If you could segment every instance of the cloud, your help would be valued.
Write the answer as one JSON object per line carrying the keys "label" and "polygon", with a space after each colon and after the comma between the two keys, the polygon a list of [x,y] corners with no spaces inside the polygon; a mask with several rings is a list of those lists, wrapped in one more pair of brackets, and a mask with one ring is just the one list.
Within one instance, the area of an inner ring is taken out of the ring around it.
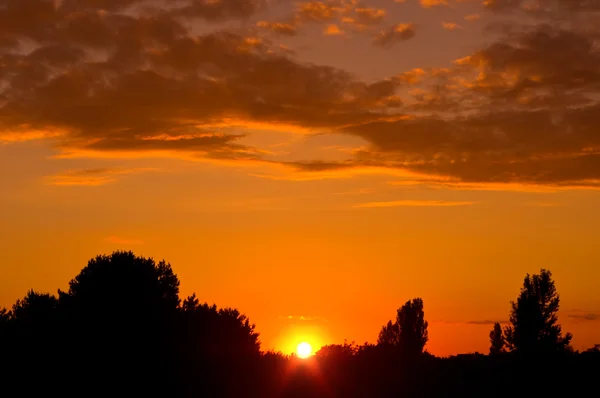
{"label": "cloud", "polygon": [[430,200],[398,200],[400,201],[376,202],[371,202],[359,204],[354,206],[360,208],[376,208],[399,207],[443,207],[466,206],[473,205],[473,202],[461,201],[452,201]]}
{"label": "cloud", "polygon": [[344,33],[337,24],[329,24],[325,29],[323,33],[324,33],[324,35],[334,36],[335,35],[343,35]]}
{"label": "cloud", "polygon": [[[367,122],[345,127],[343,132],[363,138],[370,144],[369,148],[354,155],[353,164],[403,169],[441,179],[466,184],[544,185],[558,187],[587,187],[596,189],[600,184],[600,137],[595,127],[600,121],[600,51],[589,31],[580,32],[546,24],[532,24],[504,34],[497,41],[456,62],[454,67],[443,70],[428,70],[426,76],[421,76],[410,93],[413,98],[403,98],[403,110],[419,113],[418,117]],[[564,62],[565,58],[578,60],[577,64]]]}
{"label": "cloud", "polygon": [[[3,144],[45,138],[60,152],[59,157],[148,157],[163,156],[233,165],[270,165],[284,171],[274,178],[302,180],[329,178],[346,178],[364,173],[390,174],[439,187],[495,190],[520,188],[545,190],[592,189],[600,188],[600,65],[600,3],[581,0],[543,2],[508,0],[487,0],[484,6],[485,17],[501,22],[488,25],[490,42],[444,68],[414,68],[377,81],[364,81],[340,68],[304,62],[288,56],[290,49],[271,42],[270,33],[291,35],[305,24],[334,25],[347,32],[355,29],[374,36],[374,44],[388,48],[416,36],[416,25],[404,22],[377,33],[389,12],[352,0],[310,1],[299,4],[287,22],[261,22],[260,14],[269,1],[225,0],[217,2],[181,1],[162,8],[135,0],[32,1],[6,0],[7,7],[0,8],[0,140]],[[347,154],[347,158],[337,162],[311,158],[292,162],[273,159],[273,152],[249,142],[253,132],[268,127],[285,131],[345,135],[362,141],[362,148]],[[250,28],[222,28],[198,32],[190,28],[203,21],[216,22],[253,17]],[[62,183],[99,185],[114,181],[116,175],[107,173],[99,177],[66,176]]]}
{"label": "cloud", "polygon": [[508,324],[510,322],[506,321],[501,321],[483,320],[475,320],[466,322],[467,324],[474,325],[493,325],[496,323],[504,324]]}
{"label": "cloud", "polygon": [[386,30],[382,31],[377,35],[375,37],[373,43],[376,45],[384,47],[390,47],[397,43],[397,42],[404,41],[411,39],[415,37],[416,33],[415,25],[411,23],[402,23],[391,27]]}
{"label": "cloud", "polygon": [[365,7],[360,7],[353,10],[356,15],[355,21],[359,24],[368,26],[380,24],[385,18],[387,13],[385,9]]}
{"label": "cloud", "polygon": [[[185,3],[185,6],[174,8],[171,12],[177,15],[189,18],[191,17],[202,18],[211,21],[223,21],[229,19],[239,19],[248,18],[267,8],[268,0],[233,0],[203,1],[193,0]],[[108,2],[115,2],[119,0],[108,0]],[[141,3],[143,1],[139,0],[135,2]],[[126,0],[132,2],[132,0]],[[98,3],[96,0],[94,3]]]}
{"label": "cloud", "polygon": [[482,18],[480,14],[469,14],[464,17],[464,19],[467,21],[476,21]]}
{"label": "cloud", "polygon": [[260,21],[257,23],[257,27],[263,29],[267,30],[275,34],[286,36],[296,36],[298,27],[293,23]]}
{"label": "cloud", "polygon": [[122,245],[141,245],[145,243],[141,240],[137,239],[124,239],[117,236],[111,236],[104,239],[108,242],[113,244]]}
{"label": "cloud", "polygon": [[155,168],[99,168],[95,169],[88,169],[78,170],[52,176],[46,177],[46,184],[58,186],[100,186],[116,182],[119,176],[157,171]]}
{"label": "cloud", "polygon": [[442,22],[442,26],[445,30],[452,31],[456,30],[463,29],[463,27],[455,23],[449,22]]}
{"label": "cloud", "polygon": [[510,323],[509,321],[505,320],[501,321],[497,321],[484,319],[485,320],[472,320],[468,321],[456,320],[443,320],[433,321],[431,322],[449,324],[461,325],[465,325],[488,326],[492,326],[496,323],[500,323],[501,325],[505,325]]}
{"label": "cloud", "polygon": [[[415,178],[396,181],[392,181],[388,184],[400,186],[413,186],[417,185],[431,189],[438,190],[442,189],[447,190],[480,191],[496,192],[500,191],[549,194],[566,191],[581,190],[587,191],[600,189],[600,186],[586,185],[575,185],[543,184],[513,183],[508,182],[488,183],[466,183],[459,180],[450,180],[442,178],[438,179],[432,178],[425,178],[421,179]],[[537,204],[547,202],[534,202]]]}
{"label": "cloud", "polygon": [[[287,125],[294,129],[332,129],[339,125],[373,117],[373,111],[385,107],[396,83],[391,83],[392,90],[380,91],[388,82],[363,83],[341,69],[301,63],[286,57],[284,48],[274,47],[266,40],[225,31],[212,32],[199,36],[193,34],[172,10],[154,10],[148,13],[128,14],[117,12],[117,3],[97,3],[63,2],[61,6],[24,14],[17,6],[0,9],[0,22],[24,18],[3,31],[7,41],[39,40],[30,52],[24,52],[18,47],[1,50],[0,61],[3,66],[0,87],[5,87],[1,103],[0,137],[8,142],[53,136],[58,149],[69,154],[102,154],[117,157],[132,153],[161,154],[169,156],[245,162],[259,161],[265,151],[239,143],[256,125]],[[232,2],[217,2],[223,10],[200,8],[188,15],[214,18],[237,17],[256,9],[253,5],[234,12]],[[42,38],[38,31],[43,21],[26,19],[45,12],[49,20]],[[288,26],[258,22],[262,28],[291,33]],[[227,125],[232,118],[241,122],[237,126]],[[43,1],[31,6],[42,6]]]}
{"label": "cloud", "polygon": [[280,319],[288,320],[290,321],[311,322],[325,323],[329,321],[328,320],[324,318],[320,317],[308,316],[301,316],[288,315],[286,316],[279,316]]}
{"label": "cloud", "polygon": [[422,7],[427,8],[428,8],[445,5],[447,6],[448,5],[448,1],[446,0],[419,0],[420,3]]}
{"label": "cloud", "polygon": [[353,31],[361,33],[370,31],[374,27],[381,24],[387,16],[387,11],[382,8],[376,8],[368,6],[361,1],[351,0],[329,0],[321,1],[312,0],[297,3],[295,11],[291,17],[297,25],[314,24],[343,25]]}
{"label": "cloud", "polygon": [[578,321],[596,321],[600,320],[600,314],[596,313],[579,311],[573,311],[575,312],[567,315],[567,316],[574,319]]}

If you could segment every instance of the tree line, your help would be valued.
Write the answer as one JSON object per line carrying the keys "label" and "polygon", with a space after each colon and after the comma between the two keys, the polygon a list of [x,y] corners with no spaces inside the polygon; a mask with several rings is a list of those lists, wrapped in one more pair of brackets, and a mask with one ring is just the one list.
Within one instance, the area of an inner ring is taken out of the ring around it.
{"label": "tree line", "polygon": [[[539,274],[526,276],[516,301],[511,302],[509,324],[504,328],[497,322],[490,333],[490,355],[470,354],[438,359],[425,350],[429,339],[422,298],[410,299],[397,310],[396,317],[381,328],[376,344],[343,343],[324,346],[309,361],[261,349],[259,335],[248,317],[233,308],[221,308],[201,302],[194,294],[182,300],[179,295],[179,280],[169,263],[137,256],[128,251],[94,257],[70,282],[66,291],[59,290],[56,295],[31,290],[9,309],[0,309],[0,377],[3,396],[25,397],[54,394],[62,396],[241,397],[309,397],[476,396],[498,396],[527,388],[537,393],[556,392],[558,387],[569,388],[570,393],[592,379],[586,376],[600,370],[600,345],[581,353],[571,347],[572,334],[563,332],[558,322],[559,297],[550,271],[542,269]],[[548,382],[539,384],[540,376]]]}

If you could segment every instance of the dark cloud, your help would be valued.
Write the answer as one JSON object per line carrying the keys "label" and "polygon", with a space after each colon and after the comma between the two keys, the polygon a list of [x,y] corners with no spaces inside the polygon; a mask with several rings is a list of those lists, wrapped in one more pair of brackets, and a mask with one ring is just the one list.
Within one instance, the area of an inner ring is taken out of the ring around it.
{"label": "dark cloud", "polygon": [[494,325],[496,322],[502,324],[507,324],[510,322],[506,321],[501,321],[483,320],[474,320],[472,321],[468,321],[467,324],[474,325]]}
{"label": "dark cloud", "polygon": [[600,320],[600,315],[595,313],[585,313],[581,312],[583,313],[569,314],[568,317],[571,318],[582,321],[596,321]]}
{"label": "dark cloud", "polygon": [[433,322],[446,323],[444,324],[467,325],[488,326],[493,326],[496,322],[501,324],[502,325],[508,324],[509,322],[510,321],[505,321],[483,320],[473,320],[469,321],[453,320],[441,320],[439,321],[435,321]]}
{"label": "dark cloud", "polygon": [[[179,2],[160,9],[161,2],[4,0],[0,10],[0,140],[7,141],[51,136],[58,147],[69,153],[159,152],[231,161],[258,161],[264,158],[262,150],[243,144],[249,124],[276,124],[360,137],[366,145],[342,162],[309,161],[285,164],[303,173],[350,172],[366,167],[418,175],[420,181],[435,180],[450,184],[523,184],[562,187],[600,187],[600,24],[591,24],[598,12],[597,2],[555,0],[535,12],[518,1],[487,1],[487,8],[499,15],[523,14],[531,17],[507,20],[489,44],[445,69],[416,69],[374,82],[365,82],[338,68],[299,62],[286,56],[283,49],[254,34],[219,30],[201,35],[191,32],[186,17],[216,21],[251,16],[266,6],[264,1]],[[299,4],[291,23],[343,21],[350,23],[378,25],[386,13],[358,2],[342,1],[311,1]],[[374,42],[385,47],[415,36],[415,25],[402,23],[382,32]],[[266,21],[258,27],[281,34],[294,34],[296,25],[285,26]],[[569,24],[559,21],[567,9],[569,17],[586,24]]]}
{"label": "dark cloud", "polygon": [[[57,145],[65,150],[113,152],[124,151],[145,151],[192,152],[204,157],[223,159],[257,159],[261,152],[238,143],[244,134],[223,132],[224,120],[236,119],[242,122],[285,123],[302,126],[327,128],[372,118],[373,113],[387,106],[397,84],[389,81],[368,84],[358,81],[346,72],[330,67],[298,63],[275,51],[267,41],[221,30],[196,37],[175,17],[172,10],[131,13],[120,13],[116,3],[82,2],[65,2],[57,8],[50,2],[27,0],[32,14],[28,14],[13,0],[8,8],[0,9],[0,20],[20,20],[5,31],[8,38],[18,42],[27,39],[34,40],[29,49],[17,48],[0,52],[0,62],[3,66],[0,76],[1,101],[0,133],[4,138],[35,131],[62,132]],[[220,14],[235,17],[234,5],[243,4],[242,9],[254,10],[256,2],[222,1],[188,3],[198,9],[224,7]],[[44,20],[48,23],[43,32],[37,32]]]}
{"label": "dark cloud", "polygon": [[338,18],[343,11],[342,5],[343,1],[326,1],[308,0],[310,1],[300,2],[297,5],[296,14],[298,18],[304,21],[325,22],[329,22]]}
{"label": "dark cloud", "polygon": [[[408,117],[373,120],[344,127],[343,132],[361,137],[369,143],[369,147],[355,153],[354,157],[342,163],[330,165],[331,169],[362,167],[386,167],[391,170],[405,170],[439,182],[540,185],[562,187],[600,188],[600,131],[596,128],[600,123],[600,50],[597,34],[600,30],[582,30],[542,22],[528,25],[516,24],[493,43],[456,62],[453,68],[424,71],[425,75],[413,80],[415,87],[410,93],[412,98],[403,97],[403,106],[398,109]],[[297,167],[310,171],[315,165],[308,163]],[[573,12],[575,18],[584,4]],[[321,173],[325,164],[319,164]]]}
{"label": "dark cloud", "polygon": [[414,24],[408,23],[404,23],[402,24],[398,24],[391,27],[386,30],[382,31],[377,35],[375,37],[373,43],[376,45],[384,47],[390,47],[399,42],[408,40],[414,38],[416,34],[416,29]]}
{"label": "dark cloud", "polygon": [[247,18],[265,9],[268,4],[268,0],[221,0],[217,1],[205,0],[190,0],[184,6],[176,8],[174,12],[178,15],[186,17],[198,17],[212,21],[221,21],[234,18]]}

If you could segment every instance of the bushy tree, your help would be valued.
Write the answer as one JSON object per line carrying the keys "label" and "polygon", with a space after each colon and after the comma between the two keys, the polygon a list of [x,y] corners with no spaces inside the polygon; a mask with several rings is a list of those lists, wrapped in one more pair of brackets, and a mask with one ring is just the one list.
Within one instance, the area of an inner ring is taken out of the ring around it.
{"label": "bushy tree", "polygon": [[109,255],[102,255],[90,260],[87,265],[75,278],[70,281],[68,293],[62,295],[71,299],[74,304],[85,307],[87,314],[91,311],[109,311],[114,315],[115,311],[122,312],[128,316],[147,312],[158,313],[165,311],[175,311],[179,304],[179,281],[170,264],[163,261],[156,263],[153,259],[135,256],[134,253],[117,251]]}
{"label": "bushy tree", "polygon": [[511,302],[510,325],[505,328],[505,337],[509,350],[520,353],[540,353],[563,352],[571,350],[570,343],[572,336],[569,332],[563,336],[561,326],[557,323],[560,300],[550,271],[542,269],[539,274],[527,275],[524,279],[522,288],[516,302]]}
{"label": "bushy tree", "polygon": [[490,355],[496,355],[505,352],[505,344],[506,344],[503,333],[500,323],[496,322],[492,330],[489,335],[490,341],[490,349],[489,351]]}
{"label": "bushy tree", "polygon": [[[94,257],[70,282],[68,292],[60,292],[61,313],[65,321],[65,349],[70,369],[82,385],[99,385],[105,392],[119,385],[123,394],[173,393],[169,386],[176,370],[172,364],[178,355],[174,348],[179,302],[179,281],[169,264],[163,261],[156,263],[153,259],[136,256],[131,252],[118,251],[108,255]],[[153,388],[142,380],[157,380]],[[145,386],[142,392],[137,385]],[[111,381],[100,383],[104,378]]]}
{"label": "bushy tree", "polygon": [[399,324],[395,321],[394,323],[390,319],[387,324],[383,326],[378,335],[377,344],[397,347],[400,346],[400,333]]}
{"label": "bushy tree", "polygon": [[339,362],[346,361],[357,353],[360,347],[353,342],[350,343],[345,340],[343,344],[336,344],[326,345],[320,348],[315,354],[317,359],[323,361],[328,361]]}
{"label": "bushy tree", "polygon": [[381,330],[378,337],[378,344],[385,345],[390,345],[396,347],[401,351],[403,355],[411,357],[422,353],[428,340],[428,323],[424,317],[424,306],[422,298],[416,298],[406,302],[402,307],[398,309],[396,319],[393,324],[390,320]]}
{"label": "bushy tree", "polygon": [[[227,391],[228,396],[239,396],[243,394],[243,390],[249,388],[257,382],[256,367],[261,358],[259,335],[247,316],[232,308],[219,308],[215,305],[201,304],[195,294],[184,300],[181,309],[181,327],[177,342],[180,349],[182,361],[184,365],[182,372],[191,383],[190,387],[195,396],[212,396]],[[229,380],[232,374],[236,374],[236,382],[230,384]]]}

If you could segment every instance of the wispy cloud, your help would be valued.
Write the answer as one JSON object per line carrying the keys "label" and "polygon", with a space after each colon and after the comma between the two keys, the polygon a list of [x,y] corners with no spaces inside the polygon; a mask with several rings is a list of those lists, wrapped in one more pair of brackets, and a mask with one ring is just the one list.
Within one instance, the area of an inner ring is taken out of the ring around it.
{"label": "wispy cloud", "polygon": [[502,321],[484,320],[472,320],[465,323],[472,325],[494,325],[496,322],[502,324],[507,324],[510,322],[506,321]]}
{"label": "wispy cloud", "polygon": [[159,170],[155,168],[97,168],[95,169],[87,169],[71,171],[57,175],[51,176],[45,178],[46,183],[50,185],[61,186],[100,186],[116,182],[119,176],[144,173]]}
{"label": "wispy cloud", "polygon": [[497,322],[503,325],[509,324],[509,321],[505,320],[491,320],[486,319],[482,320],[466,320],[468,321],[460,320],[441,320],[433,321],[431,322],[438,323],[450,324],[459,325],[465,325],[485,326],[489,326],[493,325]]}
{"label": "wispy cloud", "polygon": [[600,313],[592,312],[578,311],[574,311],[571,313],[566,315],[570,318],[574,319],[578,321],[600,321]]}
{"label": "wispy cloud", "polygon": [[445,30],[452,31],[462,29],[464,28],[460,25],[452,22],[442,22],[442,26]]}
{"label": "wispy cloud", "polygon": [[431,200],[401,200],[397,201],[377,202],[369,202],[360,204],[353,206],[359,208],[376,208],[399,207],[446,207],[463,206],[467,206],[475,204],[474,202],[464,201],[453,201]]}
{"label": "wispy cloud", "polygon": [[306,316],[302,315],[298,316],[294,315],[289,315],[285,316],[280,316],[277,318],[282,319],[283,319],[291,321],[314,322],[327,322],[326,318],[310,316]]}
{"label": "wispy cloud", "polygon": [[389,184],[399,186],[415,186],[426,187],[431,189],[458,190],[467,191],[512,192],[535,193],[554,193],[577,190],[586,191],[592,191],[599,190],[600,186],[596,182],[592,181],[579,185],[536,184],[526,183],[480,183],[453,181],[449,181],[443,178],[437,179],[433,178],[429,179],[406,179],[398,181],[390,181]]}

